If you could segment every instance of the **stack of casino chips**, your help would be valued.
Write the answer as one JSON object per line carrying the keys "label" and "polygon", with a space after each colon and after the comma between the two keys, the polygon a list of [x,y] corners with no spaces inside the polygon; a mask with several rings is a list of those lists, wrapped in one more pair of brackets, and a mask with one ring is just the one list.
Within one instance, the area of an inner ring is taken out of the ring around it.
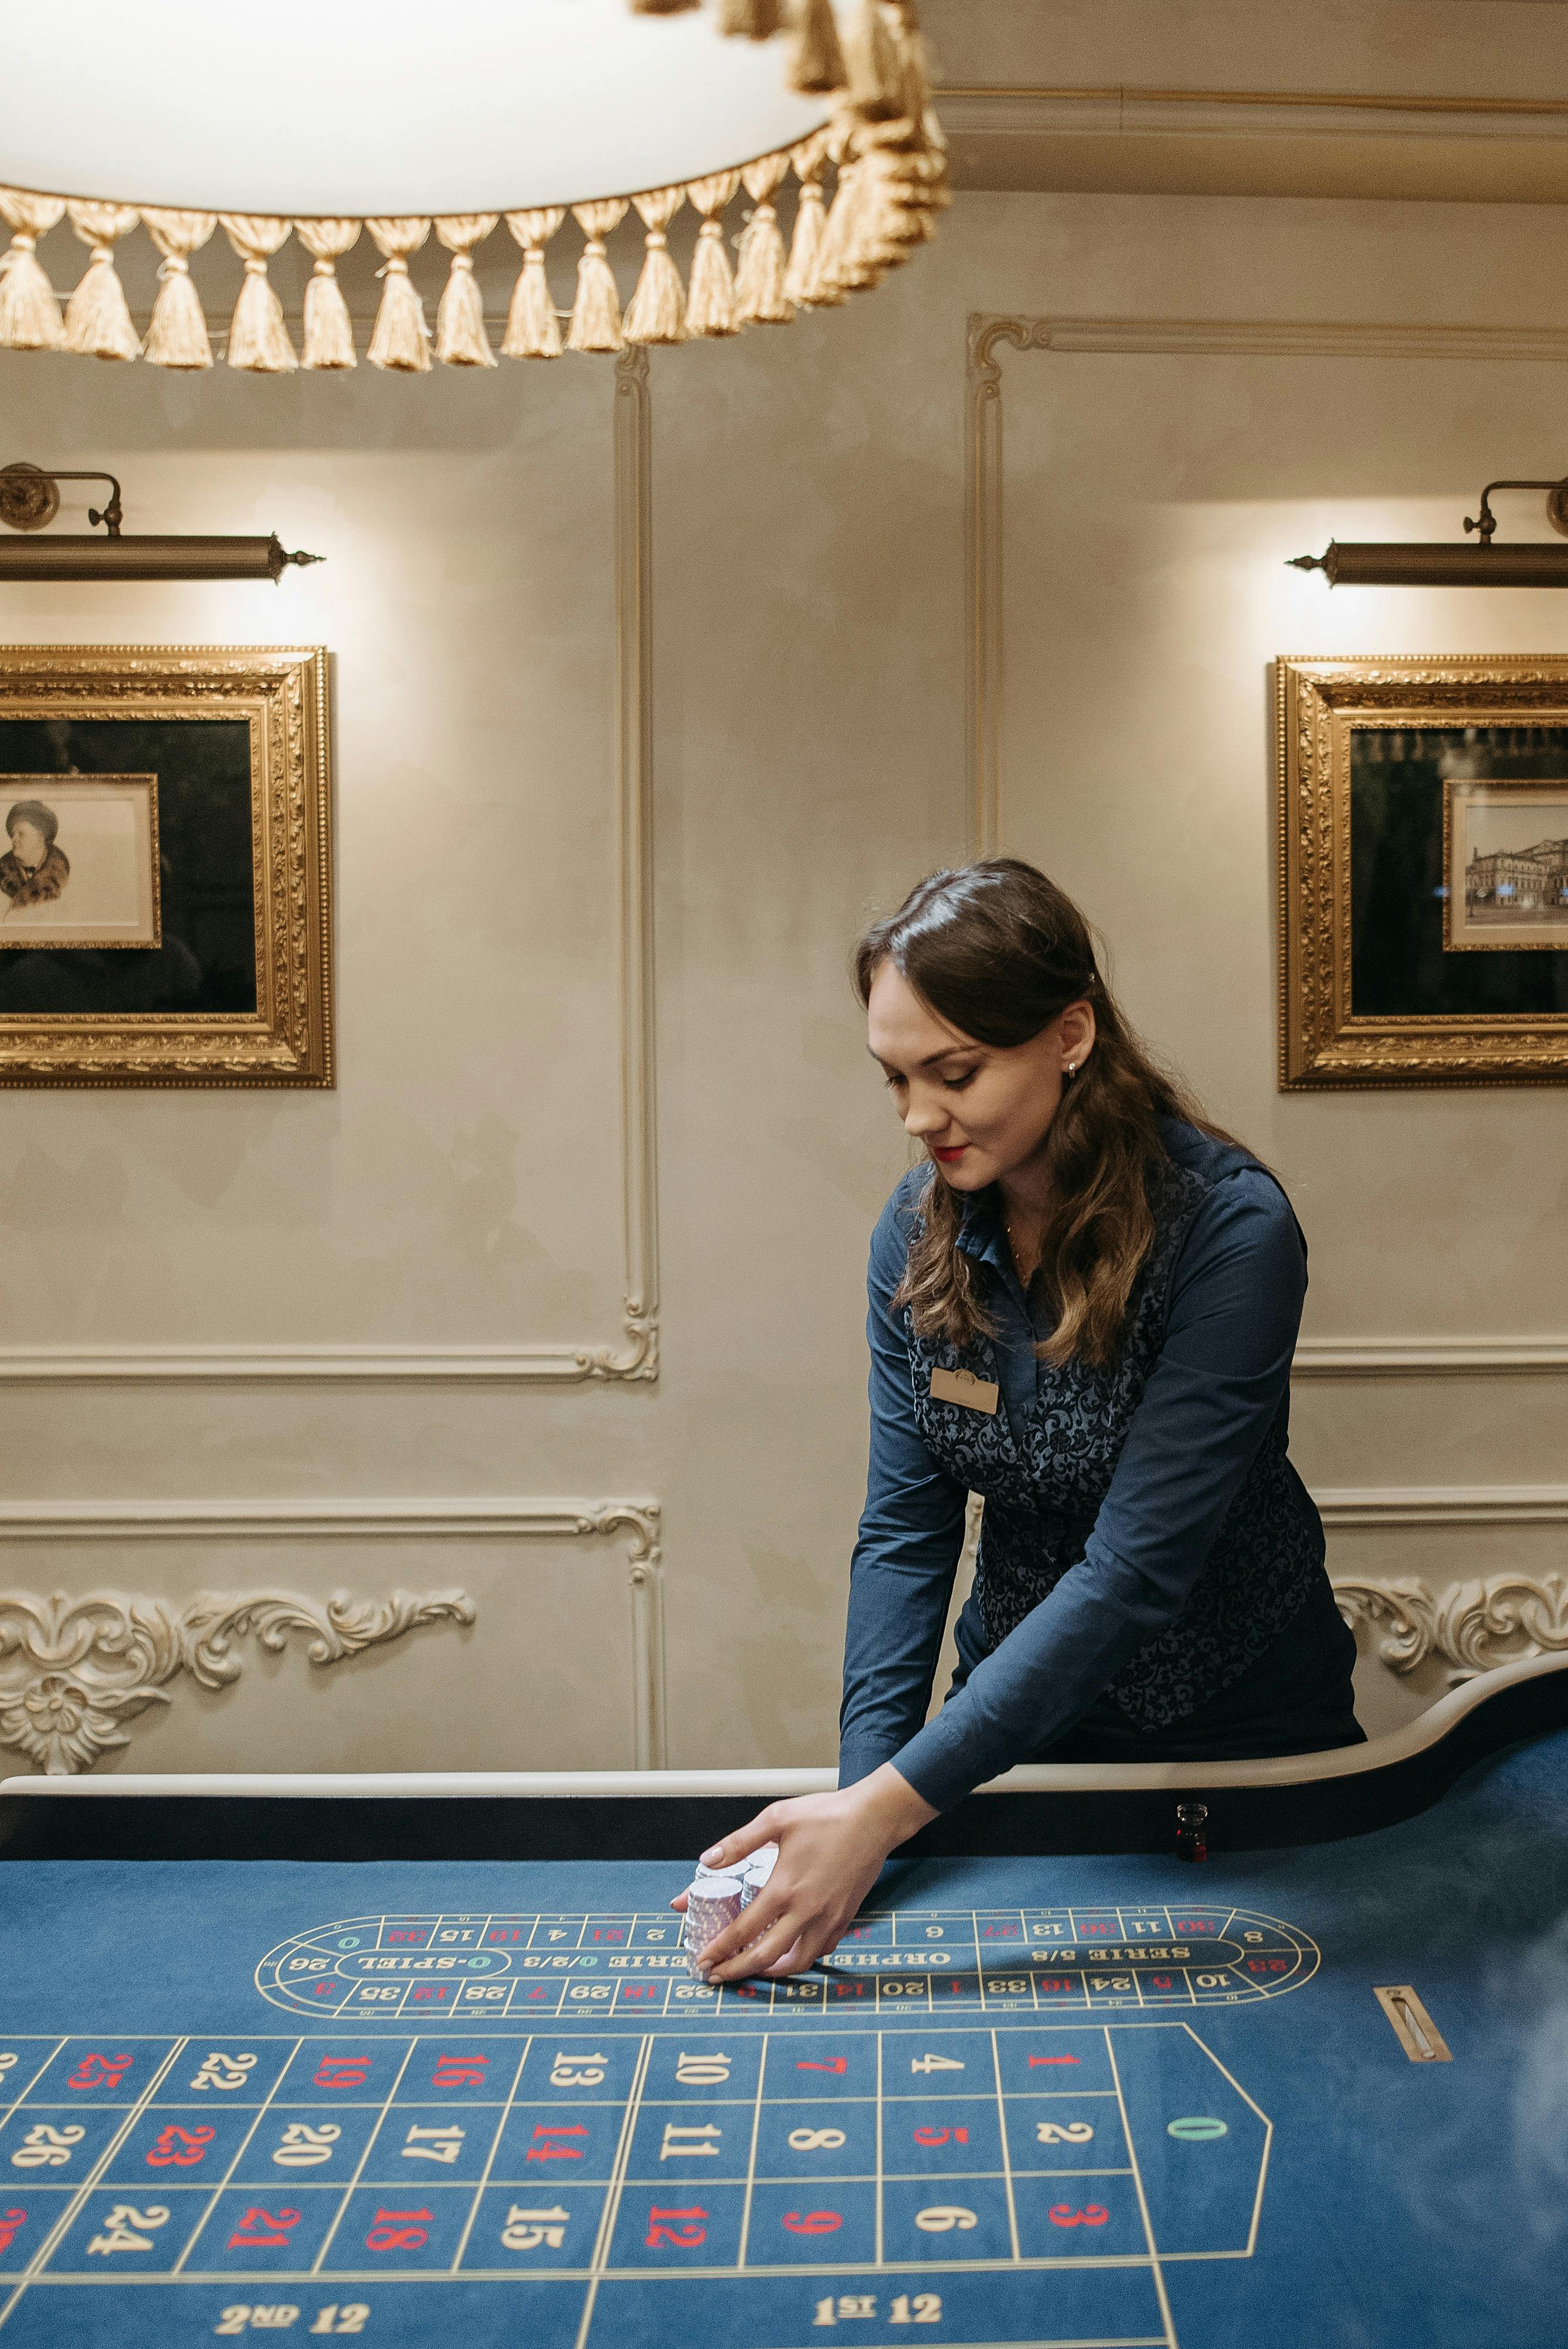
{"label": "stack of casino chips", "polygon": [[778,1846],[769,1843],[727,1870],[714,1870],[699,1864],[688,1890],[683,1940],[691,1971],[700,1972],[702,1953],[710,1942],[750,1905],[768,1881],[778,1857]]}

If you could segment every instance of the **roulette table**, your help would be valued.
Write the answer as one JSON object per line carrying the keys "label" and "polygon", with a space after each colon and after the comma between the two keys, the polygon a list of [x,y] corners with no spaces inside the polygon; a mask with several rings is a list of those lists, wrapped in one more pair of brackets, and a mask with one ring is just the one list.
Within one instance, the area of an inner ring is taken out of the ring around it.
{"label": "roulette table", "polygon": [[[1261,2342],[1373,2349],[1562,2349],[1568,2205],[1568,1672],[1542,1661],[1486,1675],[1399,1734],[1348,1754],[1258,1764],[1018,1771],[972,1798],[893,1860],[836,1953],[800,1980],[711,1988],[686,1971],[668,1900],[711,1836],[814,1774],[646,1774],[634,1777],[5,1781],[0,1816],[0,2349],[174,2349],[214,2339],[357,2337],[386,2349],[526,2342],[531,2349],[779,2349],[934,2342],[956,2349],[1253,2349]],[[1175,1806],[1205,1803],[1210,1856],[1196,1867],[1175,1853]]]}

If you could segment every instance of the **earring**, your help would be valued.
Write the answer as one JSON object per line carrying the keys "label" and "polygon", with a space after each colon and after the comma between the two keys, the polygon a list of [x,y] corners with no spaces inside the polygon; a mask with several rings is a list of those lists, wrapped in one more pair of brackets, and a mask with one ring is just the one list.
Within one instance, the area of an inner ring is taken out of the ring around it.
{"label": "earring", "polygon": [[1070,1078],[1076,1074],[1076,1063],[1066,1063],[1064,1072],[1067,1077]]}

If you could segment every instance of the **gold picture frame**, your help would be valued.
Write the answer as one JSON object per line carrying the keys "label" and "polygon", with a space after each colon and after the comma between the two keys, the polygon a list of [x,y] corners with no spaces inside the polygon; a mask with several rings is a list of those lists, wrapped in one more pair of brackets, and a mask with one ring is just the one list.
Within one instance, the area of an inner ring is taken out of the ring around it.
{"label": "gold picture frame", "polygon": [[[1542,924],[1498,941],[1466,934],[1477,926],[1453,895],[1470,844],[1455,807],[1497,801],[1512,789],[1522,802],[1568,775],[1568,656],[1305,658],[1276,660],[1281,1091],[1568,1081],[1568,957]],[[1539,801],[1541,848],[1550,849],[1551,806]]]}
{"label": "gold picture frame", "polygon": [[[25,953],[0,954],[0,1085],[17,1087],[329,1087],[335,1082],[331,979],[330,795],[325,647],[0,646],[0,791],[25,781],[23,798],[48,815],[88,783],[157,780],[151,792],[154,934],[53,944],[41,934]],[[0,887],[10,893],[5,861],[0,841]]]}

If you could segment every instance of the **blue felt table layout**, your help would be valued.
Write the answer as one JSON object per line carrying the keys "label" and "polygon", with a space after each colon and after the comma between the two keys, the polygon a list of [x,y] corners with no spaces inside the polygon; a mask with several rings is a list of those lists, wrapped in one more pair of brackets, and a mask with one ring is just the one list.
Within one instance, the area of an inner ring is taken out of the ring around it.
{"label": "blue felt table layout", "polygon": [[[830,1971],[806,1982],[716,1993],[685,1974],[665,1899],[680,1870],[649,1865],[18,1864],[0,1875],[0,2349],[157,2349],[214,2338],[358,2336],[388,2348],[526,2342],[531,2349],[801,2349],[815,2342],[1240,2349],[1266,2342],[1328,2349],[1562,2349],[1568,2200],[1568,1735],[1487,1764],[1422,1819],[1342,1845],[1184,1866],[1145,1858],[934,1862],[895,1868]],[[1411,1983],[1453,2051],[1452,2064],[1411,2064],[1373,1992]]]}

